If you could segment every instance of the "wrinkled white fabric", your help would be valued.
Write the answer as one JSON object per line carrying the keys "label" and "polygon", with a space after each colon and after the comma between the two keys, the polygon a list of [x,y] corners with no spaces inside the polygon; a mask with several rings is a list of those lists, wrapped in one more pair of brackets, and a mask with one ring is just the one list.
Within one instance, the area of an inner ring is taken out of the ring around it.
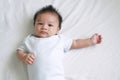
{"label": "wrinkled white fabric", "polygon": [[74,39],[79,38],[84,38],[89,37],[93,34],[95,33],[99,33],[103,36],[103,40],[102,44],[91,47],[81,49],[73,50],[69,52],[65,55],[64,60],[64,64],[65,74],[66,80],[120,80],[120,44],[120,0],[0,0],[0,80],[28,80],[26,65],[17,59],[16,54],[16,50],[19,45],[24,38],[26,36],[30,33],[33,32],[34,27],[33,26],[33,16],[36,11],[46,5],[52,4],[55,8],[56,7],[61,14],[63,18],[62,28],[60,33],[61,33],[66,36]]}

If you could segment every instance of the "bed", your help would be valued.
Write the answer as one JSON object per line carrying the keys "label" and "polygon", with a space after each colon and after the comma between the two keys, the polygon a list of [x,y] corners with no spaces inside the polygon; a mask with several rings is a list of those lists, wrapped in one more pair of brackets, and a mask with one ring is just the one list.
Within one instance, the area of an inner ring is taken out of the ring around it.
{"label": "bed", "polygon": [[0,0],[0,80],[28,80],[26,65],[22,62],[17,59],[16,54],[16,50],[18,46],[19,46],[21,42],[29,33],[33,32],[33,16],[36,11],[44,6],[48,5],[52,5],[58,9],[63,18],[62,28],[60,32],[62,34],[68,37],[76,39],[77,38],[84,38],[89,37],[93,34],[95,33],[99,33],[102,35],[103,39],[102,43],[99,45],[94,46],[80,49],[76,50],[69,51],[68,54],[65,54],[64,60],[65,76],[66,80],[120,80],[120,0]]}

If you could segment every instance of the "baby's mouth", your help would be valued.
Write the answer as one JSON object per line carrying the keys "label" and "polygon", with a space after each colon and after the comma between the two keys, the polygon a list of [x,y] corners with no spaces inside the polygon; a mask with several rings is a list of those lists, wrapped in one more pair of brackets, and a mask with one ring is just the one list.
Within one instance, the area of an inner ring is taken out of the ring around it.
{"label": "baby's mouth", "polygon": [[40,31],[41,34],[48,34],[48,33],[44,31]]}

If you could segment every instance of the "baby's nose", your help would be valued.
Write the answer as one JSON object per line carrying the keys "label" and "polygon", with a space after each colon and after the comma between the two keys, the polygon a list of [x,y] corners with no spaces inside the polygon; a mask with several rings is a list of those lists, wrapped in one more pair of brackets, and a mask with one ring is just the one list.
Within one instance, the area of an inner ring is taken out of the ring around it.
{"label": "baby's nose", "polygon": [[42,29],[43,28],[44,29],[48,29],[48,26],[47,25],[43,25]]}

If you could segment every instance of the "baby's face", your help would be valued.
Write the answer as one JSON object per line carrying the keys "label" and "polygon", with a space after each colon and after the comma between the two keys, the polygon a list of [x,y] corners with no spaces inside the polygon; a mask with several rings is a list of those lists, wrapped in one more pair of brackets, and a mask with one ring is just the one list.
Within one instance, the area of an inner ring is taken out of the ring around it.
{"label": "baby's face", "polygon": [[34,28],[35,32],[35,35],[38,37],[45,38],[55,35],[59,32],[59,23],[57,15],[52,13],[47,12],[45,13],[39,14],[37,17],[35,24],[35,30]]}

